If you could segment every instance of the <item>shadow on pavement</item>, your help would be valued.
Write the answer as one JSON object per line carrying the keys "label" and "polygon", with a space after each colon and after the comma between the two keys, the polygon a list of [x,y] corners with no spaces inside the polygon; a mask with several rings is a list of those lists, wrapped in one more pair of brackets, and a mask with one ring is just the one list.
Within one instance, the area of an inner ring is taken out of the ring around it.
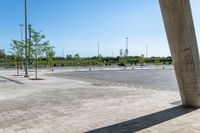
{"label": "shadow on pavement", "polygon": [[193,111],[197,110],[197,108],[188,108],[181,106],[177,106],[172,108],[158,112],[148,115],[134,119],[120,123],[116,124],[101,128],[97,129],[87,132],[88,133],[130,133],[137,132],[139,131],[153,126],[164,122],[178,117],[184,115]]}
{"label": "shadow on pavement", "polygon": [[0,78],[2,78],[11,82],[13,82],[17,84],[25,84],[23,83],[9,78],[3,77],[5,76],[0,76]]}

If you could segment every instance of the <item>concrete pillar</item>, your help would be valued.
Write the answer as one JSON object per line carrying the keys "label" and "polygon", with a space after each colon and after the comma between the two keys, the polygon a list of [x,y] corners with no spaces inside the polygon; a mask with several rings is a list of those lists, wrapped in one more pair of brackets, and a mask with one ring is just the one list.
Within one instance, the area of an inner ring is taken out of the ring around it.
{"label": "concrete pillar", "polygon": [[196,107],[200,107],[200,65],[198,49],[197,43],[194,26],[191,9],[190,2],[190,0],[159,0],[162,14],[164,22],[168,40],[169,45],[175,69],[176,76],[178,83],[182,101],[183,105],[186,106]]}

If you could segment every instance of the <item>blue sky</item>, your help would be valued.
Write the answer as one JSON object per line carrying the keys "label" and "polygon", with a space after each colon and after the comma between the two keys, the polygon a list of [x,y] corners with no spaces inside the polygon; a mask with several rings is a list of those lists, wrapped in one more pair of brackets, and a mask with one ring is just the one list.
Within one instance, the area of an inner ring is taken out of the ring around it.
{"label": "blue sky", "polygon": [[[78,53],[82,56],[93,56],[97,55],[97,44],[99,41],[100,47],[100,53],[104,56],[119,56],[119,49],[125,49],[125,37],[129,37],[129,55],[138,55],[145,54],[145,47],[148,46],[148,56],[168,56],[170,55],[163,23],[159,6],[158,0],[28,0],[28,7],[29,21],[33,26],[35,30],[42,31],[47,37],[51,44],[55,46],[55,51],[58,56],[62,56],[64,50],[64,54],[73,54]],[[12,39],[20,39],[20,29],[18,25],[24,22],[24,6],[23,4],[24,0],[0,0],[0,49],[2,48],[9,52],[10,43]],[[198,42],[200,41],[200,0],[191,0],[192,7]]]}

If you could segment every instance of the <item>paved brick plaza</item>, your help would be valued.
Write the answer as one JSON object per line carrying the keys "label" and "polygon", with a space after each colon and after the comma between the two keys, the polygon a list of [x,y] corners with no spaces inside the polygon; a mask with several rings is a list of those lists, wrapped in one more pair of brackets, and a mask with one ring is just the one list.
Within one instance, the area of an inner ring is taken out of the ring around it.
{"label": "paved brick plaza", "polygon": [[84,81],[44,76],[46,75],[39,75],[46,80],[37,81],[33,81],[25,79],[21,77],[10,76],[16,72],[14,71],[0,70],[0,133],[80,133],[84,132],[95,133],[120,133],[143,132],[168,133],[172,132],[191,133],[200,132],[200,110],[191,108],[183,108],[180,104],[180,99],[178,91],[140,88],[135,88],[130,86],[113,84],[108,85],[104,84],[100,85]]}

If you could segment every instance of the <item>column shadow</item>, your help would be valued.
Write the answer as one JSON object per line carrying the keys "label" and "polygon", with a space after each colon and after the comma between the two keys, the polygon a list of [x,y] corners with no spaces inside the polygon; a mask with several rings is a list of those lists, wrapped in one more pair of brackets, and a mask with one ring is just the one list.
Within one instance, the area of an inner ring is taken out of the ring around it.
{"label": "column shadow", "polygon": [[197,108],[188,108],[181,106],[178,106],[165,110],[151,114],[137,118],[131,120],[116,124],[101,128],[86,132],[87,133],[130,133],[137,132],[139,131],[153,126],[164,122],[178,117],[184,115],[193,111],[197,110]]}

